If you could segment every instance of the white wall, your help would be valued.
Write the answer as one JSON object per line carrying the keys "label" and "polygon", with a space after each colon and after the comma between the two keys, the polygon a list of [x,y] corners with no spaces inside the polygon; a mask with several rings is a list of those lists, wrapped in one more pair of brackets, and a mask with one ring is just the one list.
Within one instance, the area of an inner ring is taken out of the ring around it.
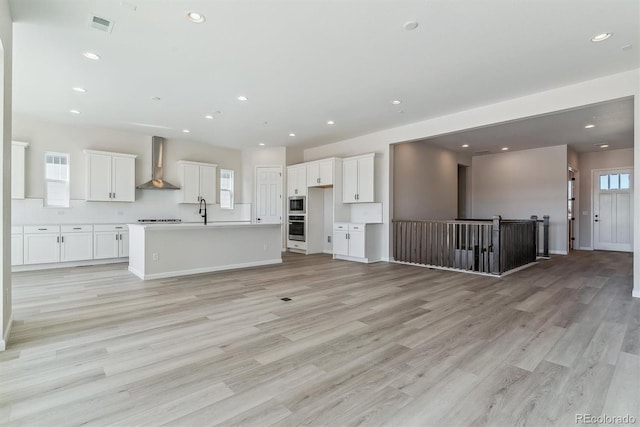
{"label": "white wall", "polygon": [[[16,200],[12,202],[14,214],[13,224],[92,222],[131,222],[141,218],[180,218],[184,221],[202,221],[197,212],[197,206],[178,204],[179,191],[167,190],[136,190],[136,203],[85,202],[85,181],[86,177],[84,149],[92,149],[113,152],[136,154],[136,185],[142,184],[151,178],[151,136],[102,128],[90,128],[49,122],[25,115],[13,114],[13,139],[30,143],[26,151],[26,200]],[[210,220],[249,220],[249,206],[243,206],[242,151],[215,147],[205,144],[188,141],[168,139],[165,145],[165,180],[180,186],[177,160],[187,160],[214,163],[221,167],[235,170],[237,208],[232,211],[219,209],[219,205],[211,206],[208,212]],[[70,181],[71,203],[68,209],[43,208],[43,160],[45,151],[70,152]]]}
{"label": "white wall", "polygon": [[[151,179],[151,135],[120,131],[103,128],[74,126],[46,121],[21,114],[13,114],[13,140],[29,142],[30,146],[26,149],[26,198],[43,198],[43,161],[46,150],[71,154],[71,199],[85,199],[85,162],[83,150],[88,149],[123,153],[136,154],[136,186]],[[164,180],[179,185],[177,160],[188,160],[218,164],[218,168],[232,169],[236,171],[236,186],[241,191],[236,191],[236,200],[242,201],[242,158],[240,150],[215,147],[207,144],[175,139],[166,139],[164,156],[165,160]]]}
{"label": "white wall", "polygon": [[[640,269],[640,197],[636,196],[634,200],[634,259],[633,268],[636,273],[633,277],[634,281],[633,296],[640,299]],[[634,164],[640,164],[640,68],[635,71],[635,78],[634,119]],[[634,188],[640,188],[640,174],[634,172]]]}
{"label": "white wall", "polygon": [[[0,0],[0,82],[0,139],[0,172],[3,177],[11,177],[11,139],[12,105],[12,19],[8,0]],[[0,279],[2,283],[2,291],[0,309],[0,351],[4,350],[10,329],[12,316],[11,267],[10,259],[11,255],[10,235],[11,213],[11,184],[10,179],[3,179],[0,192],[0,198],[3,207],[0,211],[1,231],[2,244],[0,246]]]}
{"label": "white wall", "polygon": [[426,142],[411,142],[413,143],[396,144],[391,147],[394,151],[393,160],[394,179],[393,186],[393,192],[395,196],[393,200],[394,215],[396,219],[434,220],[453,219],[457,218],[458,190],[458,166],[457,153],[430,145]]}
{"label": "white wall", "polygon": [[507,219],[528,219],[533,214],[541,218],[545,215],[550,215],[550,239],[549,246],[552,253],[567,253],[567,187],[566,183],[567,171],[567,145],[557,146],[473,157],[472,176],[472,217],[477,218],[490,218],[495,214]]}
{"label": "white wall", "polygon": [[[584,249],[593,249],[592,234],[592,204],[593,188],[592,171],[598,169],[606,169],[630,167],[634,167],[633,156],[634,148],[625,149],[584,153],[579,154],[580,174],[579,203],[579,210],[578,214],[580,219],[579,244],[579,248]],[[638,213],[634,211],[634,216],[637,217]]]}

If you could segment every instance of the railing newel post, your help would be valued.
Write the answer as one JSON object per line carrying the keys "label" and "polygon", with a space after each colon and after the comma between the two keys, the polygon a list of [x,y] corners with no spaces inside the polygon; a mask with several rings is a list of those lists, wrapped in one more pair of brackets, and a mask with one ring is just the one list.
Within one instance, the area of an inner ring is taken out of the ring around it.
{"label": "railing newel post", "polygon": [[543,256],[547,258],[549,257],[549,236],[550,216],[548,215],[544,215],[543,218]]}
{"label": "railing newel post", "polygon": [[492,242],[491,242],[493,253],[493,259],[491,269],[491,274],[501,275],[500,264],[500,257],[501,253],[500,248],[500,229],[501,215],[493,215],[492,234]]}

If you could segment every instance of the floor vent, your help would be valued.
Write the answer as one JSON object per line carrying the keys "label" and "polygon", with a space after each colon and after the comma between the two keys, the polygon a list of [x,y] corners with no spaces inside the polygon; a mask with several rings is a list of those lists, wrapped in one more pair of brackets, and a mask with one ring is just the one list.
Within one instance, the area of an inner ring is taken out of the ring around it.
{"label": "floor vent", "polygon": [[89,27],[102,31],[106,32],[111,33],[114,23],[113,21],[93,15],[95,16],[91,16]]}
{"label": "floor vent", "polygon": [[287,301],[291,301],[291,298],[285,297],[286,298],[281,298],[281,300],[286,302]]}

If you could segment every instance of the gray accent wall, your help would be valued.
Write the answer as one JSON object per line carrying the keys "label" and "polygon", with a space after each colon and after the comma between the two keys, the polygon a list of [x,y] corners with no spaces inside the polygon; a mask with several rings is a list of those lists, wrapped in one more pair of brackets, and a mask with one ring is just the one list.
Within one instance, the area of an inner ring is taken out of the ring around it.
{"label": "gray accent wall", "polygon": [[417,220],[438,219],[456,219],[458,212],[458,163],[457,154],[451,151],[431,146],[424,142],[413,142],[394,145],[393,168],[394,172],[393,181],[393,205],[395,219],[413,219]]}
{"label": "gray accent wall", "polygon": [[533,215],[550,215],[550,252],[564,254],[568,251],[567,231],[567,145],[556,146],[473,157],[472,176],[472,210],[474,218],[490,218],[494,215],[500,215],[504,218],[513,219],[526,219]]}

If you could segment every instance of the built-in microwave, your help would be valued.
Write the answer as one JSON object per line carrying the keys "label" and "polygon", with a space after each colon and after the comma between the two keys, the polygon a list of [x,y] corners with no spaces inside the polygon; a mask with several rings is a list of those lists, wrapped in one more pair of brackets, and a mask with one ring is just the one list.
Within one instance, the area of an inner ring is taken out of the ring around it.
{"label": "built-in microwave", "polygon": [[306,213],[306,196],[292,196],[287,200],[289,200],[288,211],[291,214],[302,214]]}

